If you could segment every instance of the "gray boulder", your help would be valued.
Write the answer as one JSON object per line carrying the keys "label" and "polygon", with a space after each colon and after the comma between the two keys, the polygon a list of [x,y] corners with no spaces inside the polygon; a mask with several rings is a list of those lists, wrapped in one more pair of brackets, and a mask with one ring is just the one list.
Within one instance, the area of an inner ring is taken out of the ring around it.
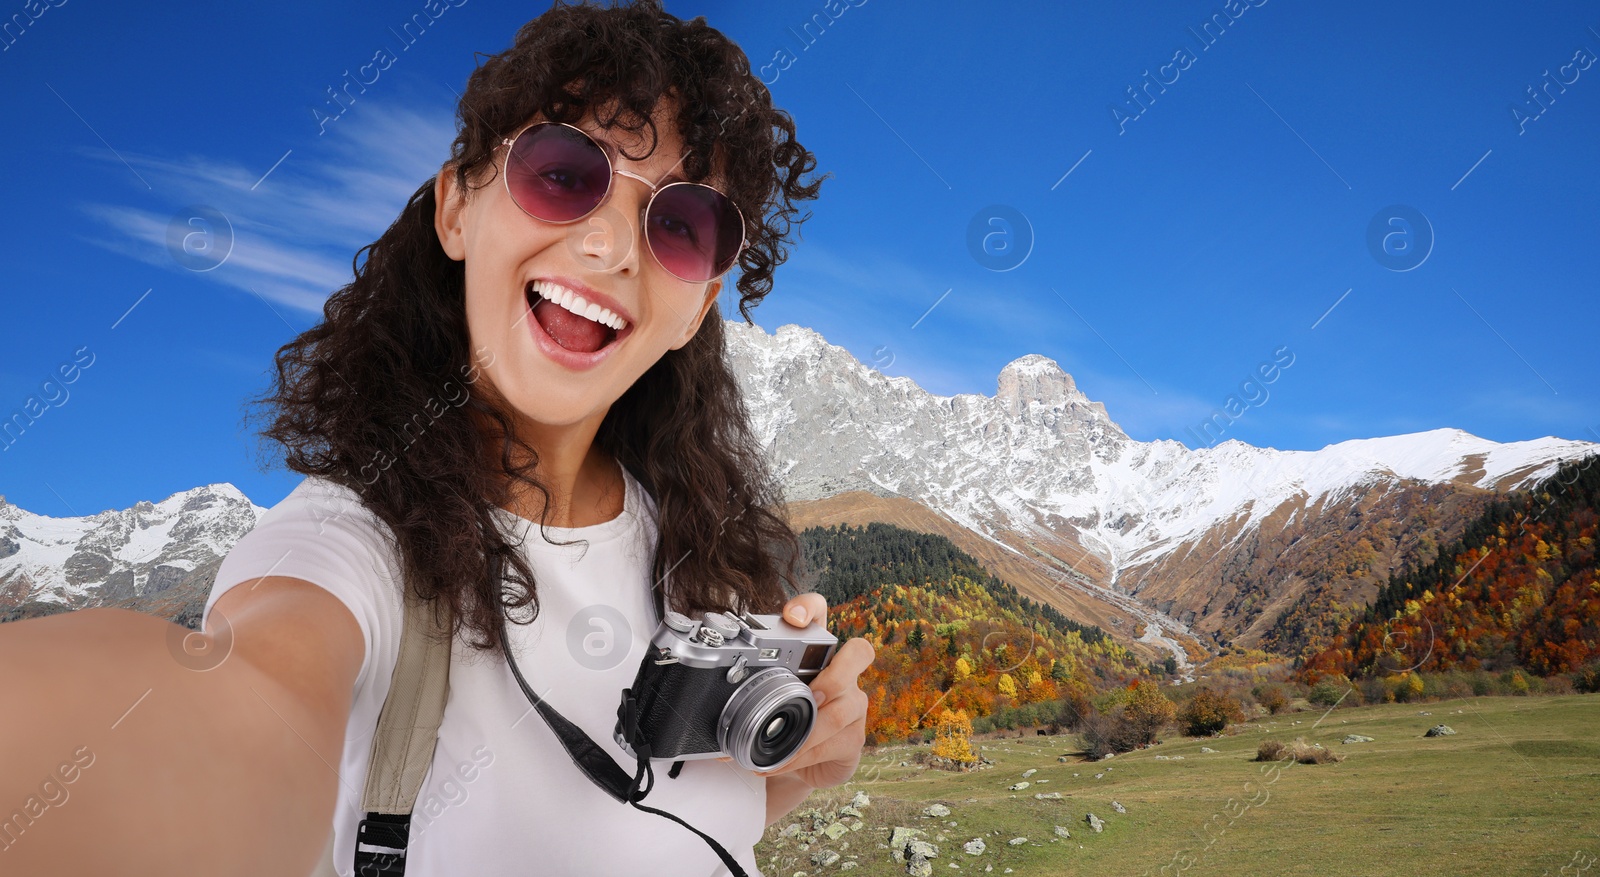
{"label": "gray boulder", "polygon": [[1425,733],[1424,737],[1438,737],[1452,735],[1458,733],[1447,725],[1440,724],[1432,727]]}
{"label": "gray boulder", "polygon": [[1102,820],[1093,813],[1088,813],[1085,818],[1085,821],[1093,832],[1099,833],[1103,831],[1105,824]]}

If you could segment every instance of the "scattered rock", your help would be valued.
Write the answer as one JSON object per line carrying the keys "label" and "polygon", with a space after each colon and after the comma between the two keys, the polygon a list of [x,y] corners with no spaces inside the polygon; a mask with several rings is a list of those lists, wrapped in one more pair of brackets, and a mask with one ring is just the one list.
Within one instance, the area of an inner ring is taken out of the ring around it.
{"label": "scattered rock", "polygon": [[854,861],[847,861],[841,863],[838,868],[842,871],[852,869],[857,867],[858,863]]}
{"label": "scattered rock", "polygon": [[1041,800],[1050,799],[1061,799],[1063,795],[1059,792],[1052,792],[1048,793],[1036,793],[1034,797]]}
{"label": "scattered rock", "polygon": [[1100,779],[1104,777],[1105,776],[1104,772],[1102,772],[1094,775],[1095,780],[1096,779]]}
{"label": "scattered rock", "polygon": [[848,816],[862,818],[861,810],[849,805],[840,808],[837,815],[841,818]]}
{"label": "scattered rock", "polygon": [[836,841],[849,832],[849,828],[841,822],[834,822],[829,825],[823,830],[823,834],[832,840]]}
{"label": "scattered rock", "polygon": [[1011,785],[1007,788],[1013,791],[1017,791],[1025,789],[1030,785],[1028,781],[1021,781]]}
{"label": "scattered rock", "polygon": [[1184,760],[1186,756],[1180,755],[1175,756],[1171,756],[1171,760]]}
{"label": "scattered rock", "polygon": [[963,850],[969,855],[975,856],[980,855],[985,851],[986,845],[982,838],[976,838],[963,844]]}
{"label": "scattered rock", "polygon": [[946,805],[936,803],[924,808],[923,815],[930,817],[942,817],[950,815],[950,810]]}
{"label": "scattered rock", "polygon": [[1113,800],[1111,803],[1113,810],[1120,814],[1126,814],[1126,808],[1117,801]]}
{"label": "scattered rock", "polygon": [[825,849],[811,855],[811,860],[812,864],[820,867],[825,867],[833,864],[841,858],[839,854],[832,850]]}
{"label": "scattered rock", "polygon": [[863,791],[857,791],[852,798],[849,806],[856,808],[863,808],[869,806],[870,802],[870,796]]}
{"label": "scattered rock", "polygon": [[778,836],[781,838],[789,838],[797,836],[800,833],[801,827],[799,823],[792,823],[780,831]]}
{"label": "scattered rock", "polygon": [[1419,714],[1421,716],[1430,716],[1432,712],[1426,711],[1420,711]]}
{"label": "scattered rock", "polygon": [[1447,725],[1439,724],[1431,728],[1425,733],[1424,737],[1438,737],[1443,736],[1454,735],[1458,733]]}
{"label": "scattered rock", "polygon": [[864,822],[857,821],[850,824],[848,828],[852,831],[856,831],[863,828]]}
{"label": "scattered rock", "polygon": [[1058,837],[1065,838],[1069,838],[1071,837],[1069,829],[1063,826],[1058,825],[1054,827],[1054,832]]}
{"label": "scattered rock", "polygon": [[898,826],[893,828],[889,844],[891,855],[897,862],[906,861],[906,848],[915,839],[925,836],[925,832],[919,829]]}
{"label": "scattered rock", "polygon": [[1212,754],[1216,753],[1218,751],[1207,747],[1201,747],[1200,750],[1201,753]]}
{"label": "scattered rock", "polygon": [[1062,755],[1064,756],[1058,756],[1058,762],[1065,763],[1069,761],[1068,756]]}
{"label": "scattered rock", "polygon": [[1368,736],[1356,734],[1349,734],[1343,739],[1342,743],[1347,744],[1374,742],[1374,738]]}
{"label": "scattered rock", "polygon": [[1008,844],[1014,846],[1019,846],[1028,842],[1026,837],[1014,837],[1008,841]]}
{"label": "scattered rock", "polygon": [[1085,816],[1085,821],[1093,832],[1099,833],[1103,831],[1104,827],[1104,822],[1092,812]]}
{"label": "scattered rock", "polygon": [[1035,773],[1037,769],[1030,768],[1022,773],[1022,778],[1026,779],[1030,777]]}
{"label": "scattered rock", "polygon": [[1153,760],[1170,760],[1169,756],[1163,755],[1155,755]]}

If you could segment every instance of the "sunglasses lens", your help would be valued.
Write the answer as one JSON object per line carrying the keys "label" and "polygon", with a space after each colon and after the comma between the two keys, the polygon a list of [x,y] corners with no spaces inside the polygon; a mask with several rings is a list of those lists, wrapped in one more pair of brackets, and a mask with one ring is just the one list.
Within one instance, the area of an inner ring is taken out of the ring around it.
{"label": "sunglasses lens", "polygon": [[647,218],[648,243],[655,256],[668,271],[684,280],[699,282],[714,278],[728,270],[737,256],[743,235],[742,220],[735,206],[721,193],[707,186],[690,183],[674,183],[662,189],[655,198]]}
{"label": "sunglasses lens", "polygon": [[506,170],[509,193],[523,210],[540,219],[556,222],[570,221],[591,212],[605,196],[610,180],[610,169],[604,152],[581,131],[555,124],[540,124],[525,130],[512,144]]}

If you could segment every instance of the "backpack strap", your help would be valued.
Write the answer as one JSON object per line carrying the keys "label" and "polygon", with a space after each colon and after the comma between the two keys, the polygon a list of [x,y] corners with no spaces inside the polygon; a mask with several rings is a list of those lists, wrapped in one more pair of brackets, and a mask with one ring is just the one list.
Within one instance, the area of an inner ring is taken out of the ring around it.
{"label": "backpack strap", "polygon": [[356,877],[403,877],[411,816],[422,784],[431,765],[448,695],[448,680],[452,641],[447,609],[441,603],[439,612],[407,588],[398,656],[372,745],[360,810],[366,815],[359,823],[354,861]]}

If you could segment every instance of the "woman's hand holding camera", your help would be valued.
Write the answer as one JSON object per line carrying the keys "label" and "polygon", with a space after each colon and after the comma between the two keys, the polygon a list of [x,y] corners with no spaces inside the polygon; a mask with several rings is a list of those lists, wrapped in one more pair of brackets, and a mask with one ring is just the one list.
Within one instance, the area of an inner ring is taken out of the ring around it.
{"label": "woman's hand holding camera", "polygon": [[[777,770],[757,772],[757,776],[767,777],[793,775],[815,788],[826,788],[842,784],[854,775],[863,753],[869,696],[858,686],[858,677],[875,660],[875,650],[867,639],[856,637],[841,643],[829,662],[809,684],[818,708],[811,733],[798,753],[788,762]],[[803,628],[816,619],[826,619],[827,603],[822,595],[812,592],[799,595],[787,602],[782,613],[785,621]]]}

